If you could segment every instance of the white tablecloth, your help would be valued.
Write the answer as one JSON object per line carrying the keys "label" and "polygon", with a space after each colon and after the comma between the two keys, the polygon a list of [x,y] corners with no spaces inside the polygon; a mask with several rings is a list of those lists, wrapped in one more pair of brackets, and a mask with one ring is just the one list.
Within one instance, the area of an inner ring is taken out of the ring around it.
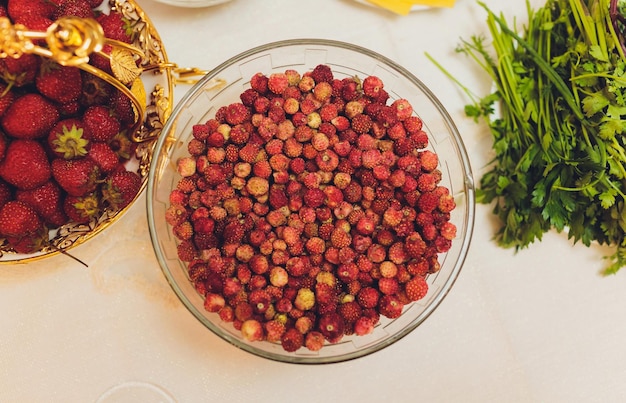
{"label": "white tablecloth", "polygon": [[[601,258],[610,251],[600,247],[572,246],[564,235],[548,234],[543,242],[517,254],[497,247],[491,239],[495,226],[489,206],[477,205],[475,230],[468,258],[453,289],[436,311],[410,335],[374,355],[344,363],[320,366],[298,366],[273,362],[238,350],[210,333],[179,302],[163,276],[152,251],[146,219],[144,195],[121,220],[88,243],[71,250],[74,255],[89,264],[88,269],[62,255],[26,265],[0,266],[0,402],[158,402],[293,402],[618,402],[626,397],[626,271],[608,279],[599,274],[605,263]],[[469,100],[423,54],[429,52],[477,94],[487,93],[490,83],[472,62],[453,51],[460,39],[485,32],[485,12],[472,0],[458,0],[454,8],[417,11],[403,17],[349,0],[267,1],[235,0],[215,7],[196,9],[175,8],[148,0],[138,0],[160,32],[170,60],[180,65],[209,69],[240,52],[263,43],[290,38],[315,37],[342,40],[370,48],[398,62],[423,80],[438,96],[457,123],[471,157],[476,179],[485,165],[491,143],[487,130],[464,116],[463,107]],[[502,11],[510,18],[517,14],[520,24],[526,20],[525,0],[486,0],[493,11]],[[180,84],[174,96],[178,99],[190,88]]]}

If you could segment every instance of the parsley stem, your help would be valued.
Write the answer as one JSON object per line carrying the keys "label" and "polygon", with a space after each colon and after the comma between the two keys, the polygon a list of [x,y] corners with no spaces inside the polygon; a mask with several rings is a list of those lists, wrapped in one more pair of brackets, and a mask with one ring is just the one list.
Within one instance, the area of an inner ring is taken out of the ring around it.
{"label": "parsley stem", "polygon": [[493,20],[498,23],[503,32],[515,39],[519,45],[523,47],[532,57],[533,60],[536,64],[546,75],[562,95],[565,101],[578,119],[584,122],[585,119],[580,107],[576,102],[570,90],[567,85],[554,69],[549,65],[547,61],[540,56],[533,48],[514,31],[509,29],[505,21],[495,15],[484,3],[479,1],[478,4],[482,6]]}

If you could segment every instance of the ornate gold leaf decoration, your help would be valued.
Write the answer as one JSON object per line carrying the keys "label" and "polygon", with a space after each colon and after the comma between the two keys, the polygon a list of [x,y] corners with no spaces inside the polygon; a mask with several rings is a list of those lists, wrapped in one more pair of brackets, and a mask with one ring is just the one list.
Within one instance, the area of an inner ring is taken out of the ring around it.
{"label": "ornate gold leaf decoration", "polygon": [[[111,68],[114,75],[119,81],[126,85],[129,85],[137,80],[140,76],[142,72],[142,69],[138,67],[132,53],[127,50],[123,49],[114,48],[111,53]],[[145,95],[144,97],[144,103],[145,101]]]}

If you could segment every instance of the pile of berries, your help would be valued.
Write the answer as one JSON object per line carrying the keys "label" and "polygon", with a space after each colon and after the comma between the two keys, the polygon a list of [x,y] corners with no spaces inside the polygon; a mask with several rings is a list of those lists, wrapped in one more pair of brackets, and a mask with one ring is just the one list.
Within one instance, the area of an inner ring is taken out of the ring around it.
{"label": "pile of berries", "polygon": [[[85,223],[101,215],[106,208],[116,212],[133,201],[143,181],[139,175],[126,169],[135,147],[126,130],[134,124],[135,114],[130,100],[119,90],[102,80],[75,67],[62,66],[49,59],[30,54],[25,54],[17,58],[0,58],[0,244],[2,250],[29,253],[43,250],[49,243],[50,231],[70,222]],[[107,37],[128,43],[133,39],[126,20],[117,12],[104,13],[98,10],[103,0],[0,0],[0,15],[31,30],[44,31],[57,19],[64,16],[75,16],[96,19],[102,26]],[[105,56],[93,55],[89,63],[111,74],[110,62]],[[112,52],[106,46],[104,52]]]}
{"label": "pile of berries", "polygon": [[457,231],[449,216],[456,204],[448,189],[440,184],[442,176],[437,154],[427,149],[429,139],[407,99],[391,100],[379,77],[336,79],[329,66],[322,64],[303,74],[291,69],[268,75],[255,73],[239,101],[218,109],[214,118],[193,126],[193,136],[187,144],[189,153],[175,161],[181,177],[172,191],[165,217],[178,241],[178,257],[186,263],[189,278],[204,297],[205,308],[239,329],[246,340],[276,342],[290,353],[303,347],[316,352],[326,343],[338,343],[344,335],[365,335],[372,332],[382,316],[393,319],[400,316],[405,305],[424,298],[428,291],[427,276],[441,269],[437,254],[448,251]]}

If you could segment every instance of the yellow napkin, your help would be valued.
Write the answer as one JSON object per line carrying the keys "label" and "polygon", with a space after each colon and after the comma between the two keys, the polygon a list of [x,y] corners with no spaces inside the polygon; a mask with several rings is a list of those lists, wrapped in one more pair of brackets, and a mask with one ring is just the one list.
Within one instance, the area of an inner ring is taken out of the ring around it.
{"label": "yellow napkin", "polygon": [[395,13],[402,15],[407,15],[411,10],[414,5],[421,5],[433,7],[450,7],[454,6],[455,0],[366,0],[369,2],[380,7],[387,9]]}

